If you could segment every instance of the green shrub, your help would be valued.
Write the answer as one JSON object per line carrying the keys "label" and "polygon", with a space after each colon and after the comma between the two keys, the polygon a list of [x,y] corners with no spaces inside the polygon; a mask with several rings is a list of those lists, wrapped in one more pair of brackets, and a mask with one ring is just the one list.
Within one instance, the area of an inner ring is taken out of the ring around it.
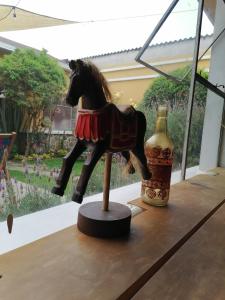
{"label": "green shrub", "polygon": [[54,157],[55,156],[51,153],[45,153],[40,156],[42,160],[50,159]]}
{"label": "green shrub", "polygon": [[23,155],[15,154],[13,158],[13,160],[17,161],[21,161],[20,162],[24,159],[24,156]]}
{"label": "green shrub", "polygon": [[55,152],[55,157],[64,157],[68,152],[68,150],[64,149],[60,149]]}
{"label": "green shrub", "polygon": [[[152,109],[157,107],[161,104],[165,104],[172,110],[186,109],[189,95],[189,91],[191,75],[190,71],[183,81],[177,82],[170,80],[165,77],[160,76],[159,78],[155,79],[153,83],[146,91],[143,98],[142,102],[144,106]],[[203,107],[204,109],[207,90],[205,87],[197,82],[195,90],[195,104],[199,107]],[[172,75],[178,78],[183,78],[189,70],[189,66],[176,70],[170,73]],[[201,70],[199,72],[204,78],[208,79],[208,73]]]}

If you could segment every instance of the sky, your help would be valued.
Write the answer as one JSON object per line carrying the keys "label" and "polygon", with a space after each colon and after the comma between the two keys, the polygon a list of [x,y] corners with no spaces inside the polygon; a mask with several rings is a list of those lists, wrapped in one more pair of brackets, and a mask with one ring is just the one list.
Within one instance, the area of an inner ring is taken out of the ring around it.
{"label": "sky", "polygon": [[[0,32],[1,36],[38,49],[46,49],[50,55],[54,56],[59,59],[74,59],[103,54],[141,47],[145,42],[172,1],[170,0],[81,0],[57,0],[0,0],[0,4],[7,4],[16,5],[18,2],[18,7],[49,16],[80,22],[75,24],[28,30],[9,32]],[[194,37],[197,14],[198,0],[180,0],[173,12],[167,20],[153,41],[153,43],[158,43],[192,37]],[[207,17],[203,18],[202,34],[212,34],[213,28]]]}

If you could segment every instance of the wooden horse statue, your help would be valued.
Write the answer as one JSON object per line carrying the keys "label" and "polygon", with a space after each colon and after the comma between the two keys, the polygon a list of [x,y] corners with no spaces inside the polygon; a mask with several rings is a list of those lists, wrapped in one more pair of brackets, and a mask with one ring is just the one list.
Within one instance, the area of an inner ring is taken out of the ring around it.
{"label": "wooden horse statue", "polygon": [[111,96],[107,83],[105,79],[96,66],[89,62],[85,62],[81,60],[72,60],[69,64],[72,71],[70,78],[70,86],[66,98],[66,102],[72,106],[77,106],[80,96],[82,101],[82,109],[79,109],[75,129],[75,135],[77,140],[72,150],[64,157],[62,167],[60,173],[52,190],[53,193],[62,196],[66,187],[74,164],[83,151],[87,149],[90,151],[90,155],[85,162],[77,185],[71,200],[81,204],[90,177],[95,166],[98,161],[104,153],[110,153],[121,152],[126,161],[128,172],[132,173],[135,171],[130,159],[130,155],[129,151],[134,154],[138,161],[143,179],[149,180],[151,175],[147,167],[147,163],[144,151],[144,137],[146,129],[146,120],[144,114],[136,110],[131,106],[121,109],[110,102]]}

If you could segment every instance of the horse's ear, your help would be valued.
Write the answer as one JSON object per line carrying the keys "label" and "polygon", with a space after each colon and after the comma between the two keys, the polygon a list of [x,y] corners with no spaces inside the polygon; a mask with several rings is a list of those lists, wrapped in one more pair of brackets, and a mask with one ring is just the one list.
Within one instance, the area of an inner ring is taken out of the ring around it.
{"label": "horse's ear", "polygon": [[69,65],[70,69],[74,71],[76,68],[76,62],[73,60],[72,59],[69,63]]}
{"label": "horse's ear", "polygon": [[84,68],[85,64],[83,60],[79,59],[75,61],[77,62],[76,63],[79,69],[80,70]]}
{"label": "horse's ear", "polygon": [[69,63],[69,66],[71,70],[75,71],[76,70],[80,70],[78,71],[82,70],[82,69],[84,66],[84,62],[80,59],[76,60],[77,61],[73,60],[72,59]]}

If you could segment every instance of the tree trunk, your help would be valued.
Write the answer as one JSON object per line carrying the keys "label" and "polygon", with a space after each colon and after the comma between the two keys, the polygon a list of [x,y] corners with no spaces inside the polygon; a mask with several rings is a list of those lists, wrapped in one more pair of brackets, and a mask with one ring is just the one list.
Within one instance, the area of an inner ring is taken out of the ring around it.
{"label": "tree trunk", "polygon": [[5,132],[7,132],[6,116],[6,100],[4,99],[2,100],[1,101],[1,105],[2,103],[0,111],[1,123],[2,130]]}

